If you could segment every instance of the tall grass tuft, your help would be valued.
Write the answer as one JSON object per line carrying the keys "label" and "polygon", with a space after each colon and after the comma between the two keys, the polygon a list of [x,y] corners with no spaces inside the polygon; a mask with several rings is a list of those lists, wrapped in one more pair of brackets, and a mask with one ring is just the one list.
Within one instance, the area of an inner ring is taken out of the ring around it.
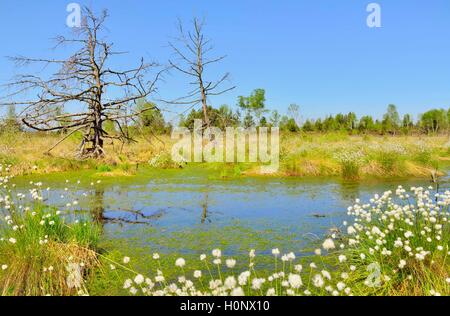
{"label": "tall grass tuft", "polygon": [[343,151],[335,154],[335,159],[340,163],[341,167],[342,177],[347,180],[355,180],[359,178],[360,172],[360,168],[364,161],[364,154],[360,151]]}
{"label": "tall grass tuft", "polygon": [[406,149],[401,145],[394,143],[387,143],[385,144],[372,146],[373,151],[374,160],[378,162],[382,169],[385,174],[394,175],[401,175],[405,174],[405,165],[404,163],[406,159],[407,153]]}
{"label": "tall grass tuft", "polygon": [[90,221],[75,221],[71,223],[67,223],[58,210],[44,205],[39,183],[30,191],[31,199],[20,193],[13,195],[8,176],[2,176],[0,180],[0,247],[0,295],[24,295],[28,296],[47,295],[73,295],[86,294],[84,281],[87,277],[89,271],[98,265],[96,250],[100,233],[99,227]]}

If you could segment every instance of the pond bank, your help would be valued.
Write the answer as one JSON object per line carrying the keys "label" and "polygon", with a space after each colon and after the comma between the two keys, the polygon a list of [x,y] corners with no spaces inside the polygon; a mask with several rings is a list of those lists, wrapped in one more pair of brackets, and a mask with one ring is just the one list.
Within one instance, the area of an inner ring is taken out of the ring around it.
{"label": "pond bank", "polygon": [[[287,134],[280,135],[280,167],[278,176],[287,177],[325,177],[334,176],[349,179],[364,179],[374,177],[384,178],[399,177],[428,177],[433,170],[442,171],[450,162],[449,158],[448,137],[442,136],[352,136],[337,133],[321,134]],[[119,143],[105,144],[106,156],[98,160],[77,160],[73,158],[80,139],[71,138],[53,150],[50,154],[44,155],[53,142],[57,142],[59,136],[33,133],[19,133],[8,138],[0,138],[0,164],[12,166],[11,173],[15,175],[44,174],[84,170],[89,171],[95,170],[105,176],[126,176],[135,174],[140,168],[152,165],[161,169],[178,166],[171,161],[170,151],[174,142],[166,134],[157,141],[151,142],[140,138],[137,143],[133,143],[123,146]],[[211,167],[221,171],[223,177],[248,176],[266,176],[261,174],[257,164],[222,164]],[[209,170],[208,163],[201,165]]]}

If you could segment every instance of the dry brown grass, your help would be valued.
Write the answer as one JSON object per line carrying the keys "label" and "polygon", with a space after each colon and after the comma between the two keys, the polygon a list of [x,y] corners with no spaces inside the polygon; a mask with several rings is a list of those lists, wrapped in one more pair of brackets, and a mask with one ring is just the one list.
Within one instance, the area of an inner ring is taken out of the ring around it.
{"label": "dry brown grass", "polygon": [[445,258],[434,259],[434,264],[413,261],[410,262],[410,268],[404,272],[412,276],[412,280],[405,279],[400,283],[389,289],[388,294],[390,296],[425,296],[429,295],[431,289],[440,292],[440,294],[446,296],[450,295],[448,283],[446,285],[446,279],[450,276],[449,266],[446,262]]}
{"label": "dry brown grass", "polygon": [[[447,147],[448,137],[444,136],[429,137],[421,136],[402,136],[392,137],[370,136],[351,136],[340,134],[321,134],[313,135],[291,134],[281,134],[280,155],[281,168],[278,175],[285,176],[339,176],[341,172],[341,167],[334,157],[335,153],[342,151],[350,151],[364,150],[368,155],[376,151],[371,147],[400,146],[406,150],[402,164],[391,168],[384,167],[373,156],[360,167],[360,176],[381,176],[428,177],[434,166],[416,161],[413,157],[421,146],[432,152],[434,162],[448,163],[450,154]],[[62,136],[51,134],[29,133],[19,133],[12,135],[0,135],[0,163],[9,163],[13,165],[13,174],[45,173],[86,169],[94,169],[105,164],[112,167],[127,165],[123,171],[113,170],[104,176],[124,176],[133,174],[133,166],[147,164],[149,160],[163,152],[170,153],[174,141],[167,135],[149,138],[137,137],[137,141],[125,145],[118,142],[106,142],[105,149],[106,153],[105,157],[99,160],[78,160],[74,158],[80,140],[75,137],[70,138],[47,154],[47,150],[53,146]],[[244,173],[251,175],[259,175],[259,168],[252,168]],[[37,166],[38,170],[34,171],[32,166]]]}
{"label": "dry brown grass", "polygon": [[[162,151],[166,150],[170,150],[171,140],[169,136],[159,136],[150,140],[141,137],[136,139],[136,142],[132,142],[124,145],[117,141],[111,142],[106,142],[105,147],[106,156],[98,160],[79,160],[75,158],[79,144],[79,140],[71,137],[48,153],[46,152],[56,143],[60,140],[61,136],[52,134],[30,133],[17,133],[12,139],[12,135],[0,135],[0,163],[8,164],[12,164],[12,174],[18,175],[34,173],[46,173],[77,170],[84,169],[94,169],[98,166],[103,165],[117,166],[123,164],[128,164],[133,165],[146,163],[153,157]],[[34,170],[35,165],[38,169]]]}
{"label": "dry brown grass", "polygon": [[421,136],[398,136],[394,137],[380,136],[350,136],[343,134],[318,134],[301,136],[289,135],[283,135],[281,142],[281,168],[285,175],[292,176],[316,176],[320,175],[331,176],[338,176],[342,174],[342,165],[337,157],[342,153],[362,153],[362,158],[358,172],[359,177],[375,176],[380,177],[429,177],[431,172],[448,161],[449,153],[447,136],[437,136],[433,137]]}
{"label": "dry brown grass", "polygon": [[[82,263],[80,270],[83,280],[87,278],[87,274],[91,270],[99,266],[96,252],[75,243],[65,243],[50,241],[38,256],[33,256],[28,253],[23,253],[22,256],[15,256],[13,264],[11,263],[0,280],[1,296],[42,296],[50,294],[54,296],[60,296],[77,295],[79,289],[75,288],[69,288],[67,280],[68,276],[67,265],[71,262],[78,264]],[[42,270],[44,266],[46,270]]]}

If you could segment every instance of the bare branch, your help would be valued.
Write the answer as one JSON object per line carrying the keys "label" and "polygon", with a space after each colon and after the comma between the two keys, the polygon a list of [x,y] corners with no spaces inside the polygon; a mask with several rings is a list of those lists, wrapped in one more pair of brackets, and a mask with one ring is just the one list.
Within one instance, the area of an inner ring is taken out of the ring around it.
{"label": "bare branch", "polygon": [[[130,111],[124,116],[123,110],[133,106],[136,101],[147,97],[156,91],[156,84],[166,69],[162,69],[157,63],[146,63],[142,58],[137,66],[129,69],[120,70],[114,69],[108,66],[110,58],[124,53],[111,51],[113,44],[100,40],[104,22],[108,16],[107,10],[96,16],[87,6],[83,10],[83,23],[72,39],[61,36],[55,38],[56,44],[55,49],[63,45],[76,47],[72,55],[66,59],[36,58],[29,58],[21,56],[9,58],[18,66],[24,66],[35,64],[55,69],[52,75],[43,78],[36,74],[26,74],[16,77],[14,81],[5,86],[13,92],[7,95],[8,101],[0,104],[24,106],[20,114],[23,124],[32,129],[39,131],[62,131],[73,130],[70,134],[62,138],[51,150],[62,142],[74,132],[84,130],[83,139],[80,145],[79,156],[84,157],[97,157],[104,154],[103,144],[105,138],[129,139],[129,135],[119,126],[120,136],[109,135],[103,128],[103,122],[108,121],[114,121],[120,126],[120,120],[133,118],[141,114],[141,111]],[[65,107],[72,103],[80,104],[83,108],[80,112],[72,113],[63,113]],[[153,69],[158,70],[152,79],[148,80],[147,76]],[[113,89],[114,93],[107,93],[109,89]],[[24,93],[28,95],[27,99],[23,98]]]}
{"label": "bare branch", "polygon": [[206,127],[210,125],[207,111],[208,97],[215,96],[225,93],[234,89],[235,87],[224,88],[220,90],[220,86],[228,80],[229,74],[227,73],[216,81],[207,81],[204,73],[206,66],[222,61],[226,56],[211,58],[207,58],[207,54],[214,48],[210,44],[210,40],[205,37],[203,30],[205,24],[204,20],[200,20],[194,17],[192,24],[192,31],[185,32],[181,19],[178,22],[178,28],[179,34],[176,40],[179,45],[177,46],[169,41],[169,46],[173,51],[178,60],[168,60],[171,67],[182,74],[194,79],[194,81],[189,83],[197,86],[195,89],[185,95],[174,100],[164,101],[165,103],[182,105],[191,104],[196,104],[201,103],[202,105]]}

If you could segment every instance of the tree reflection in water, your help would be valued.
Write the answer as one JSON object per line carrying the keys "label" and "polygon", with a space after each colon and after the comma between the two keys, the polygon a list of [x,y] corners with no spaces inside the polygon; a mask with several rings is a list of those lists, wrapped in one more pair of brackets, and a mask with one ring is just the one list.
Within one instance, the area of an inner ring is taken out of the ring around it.
{"label": "tree reflection in water", "polygon": [[105,192],[104,188],[97,188],[92,196],[91,207],[91,215],[94,221],[99,224],[103,228],[105,224],[112,223],[121,225],[128,224],[139,224],[150,225],[152,221],[161,217],[165,214],[165,210],[158,210],[155,214],[147,215],[141,210],[126,209],[120,208],[116,210],[125,214],[124,216],[110,217],[105,215],[106,211],[105,202]]}

